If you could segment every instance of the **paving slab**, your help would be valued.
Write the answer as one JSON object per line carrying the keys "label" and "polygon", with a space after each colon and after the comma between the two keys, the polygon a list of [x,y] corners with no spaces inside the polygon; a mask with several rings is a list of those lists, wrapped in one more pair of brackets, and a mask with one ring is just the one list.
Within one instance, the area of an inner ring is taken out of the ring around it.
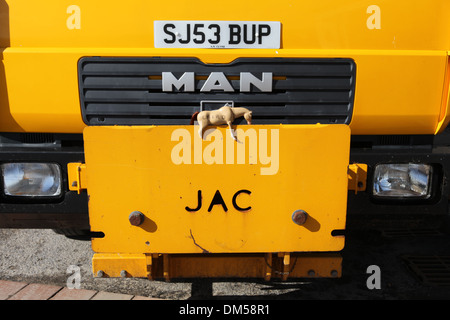
{"label": "paving slab", "polygon": [[0,300],[163,300],[161,299],[136,295],[125,294],[83,289],[70,289],[66,287],[42,284],[30,284],[25,282],[21,282],[5,280],[0,280]]}
{"label": "paving slab", "polygon": [[121,294],[108,292],[100,291],[94,296],[93,296],[91,300],[131,300],[133,297],[133,295]]}
{"label": "paving slab", "polygon": [[161,300],[163,299],[149,297],[141,296],[135,296],[131,299],[134,300]]}
{"label": "paving slab", "polygon": [[4,280],[0,280],[0,300],[5,300],[9,298],[26,286],[27,286],[27,283]]}
{"label": "paving slab", "polygon": [[9,300],[47,300],[54,296],[57,292],[61,290],[61,287],[52,285],[36,284],[29,284],[23,288],[8,299]]}
{"label": "paving slab", "polygon": [[57,293],[57,294],[50,298],[50,300],[89,300],[98,292],[93,290],[77,289],[70,289],[66,287],[65,287]]}

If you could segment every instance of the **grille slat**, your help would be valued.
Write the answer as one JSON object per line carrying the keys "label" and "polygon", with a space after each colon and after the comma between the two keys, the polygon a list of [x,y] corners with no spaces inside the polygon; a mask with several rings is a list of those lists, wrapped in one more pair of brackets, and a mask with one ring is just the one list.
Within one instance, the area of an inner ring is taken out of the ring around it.
{"label": "grille slat", "polygon": [[[294,91],[299,89],[304,90],[310,89],[315,90],[350,90],[352,85],[350,77],[331,77],[327,78],[319,77],[291,77],[284,80],[273,80],[273,91],[281,91],[290,90]],[[87,77],[83,83],[85,89],[111,90],[116,89],[126,90],[141,89],[146,90],[161,90],[161,80],[152,80],[147,77]],[[204,84],[206,80],[199,80],[196,84],[196,90],[200,90]],[[230,80],[230,82],[234,88],[239,88],[239,81],[235,80]]]}
{"label": "grille slat", "polygon": [[[145,108],[145,105],[139,104],[134,105],[132,104],[89,104],[87,107],[86,114],[91,116],[96,115],[106,116],[110,114],[135,116],[138,115],[161,116],[174,116],[178,115],[185,116],[191,116],[196,111],[197,107],[195,106],[176,106],[170,105],[158,108]],[[323,115],[332,116],[339,116],[346,117],[349,108],[345,105],[341,106],[333,106],[333,110],[330,111],[330,105],[323,106],[309,105],[287,105],[289,106],[271,107],[257,107],[253,109],[257,112],[263,108],[265,117],[279,117],[281,112],[285,116],[297,116],[300,114],[303,116],[319,116]]]}
{"label": "grille slat", "polygon": [[[272,72],[276,75],[283,76],[294,76],[298,75],[307,76],[354,76],[354,64],[342,63],[342,61],[353,62],[352,60],[346,59],[316,59],[292,58],[278,59],[264,58],[260,59],[246,58],[239,59],[229,64],[203,64],[198,59],[184,58],[144,58],[140,59],[136,58],[102,58],[84,58],[80,61],[85,75],[99,75],[108,76],[112,75],[125,76],[130,75],[134,76],[139,75],[161,75],[161,72],[180,72],[191,71],[201,75],[207,75],[215,69],[226,68],[228,73],[237,76],[241,72]],[[170,70],[166,67],[170,65]],[[178,62],[182,60],[187,62]]]}
{"label": "grille slat", "polygon": [[[345,91],[313,91],[295,92],[291,91],[286,93],[260,93],[252,95],[240,96],[231,99],[230,94],[218,93],[214,95],[214,99],[219,100],[232,100],[236,103],[243,105],[249,100],[253,103],[265,103],[267,102],[276,104],[283,103],[321,102],[345,102],[348,98],[349,92]],[[172,93],[155,93],[146,91],[130,90],[111,91],[103,90],[93,90],[87,92],[85,96],[85,102],[135,102],[158,103],[177,103],[182,99],[183,101],[202,100],[206,100],[210,99],[210,94],[188,93],[177,93],[176,95]]]}
{"label": "grille slat", "polygon": [[[109,118],[99,117],[89,117],[90,123],[92,125],[98,126],[99,125],[130,125],[130,121],[132,121],[134,125],[147,125],[150,123],[153,125],[187,125],[184,117],[173,117],[175,118],[167,117],[162,118],[160,117],[146,117],[140,116],[136,117],[128,116],[113,116]],[[315,124],[320,122],[318,117],[300,117],[302,118],[291,117],[287,119],[276,118],[264,119],[258,119],[258,124],[277,124],[281,123],[286,124],[298,124],[300,120],[302,124]],[[246,123],[244,122],[246,121],[241,118],[235,121],[234,124]],[[342,123],[343,118],[338,117],[334,117]],[[319,119],[323,120],[322,118]]]}
{"label": "grille slat", "polygon": [[[83,119],[87,125],[117,125],[188,124],[193,113],[199,111],[200,101],[232,101],[236,107],[241,106],[253,110],[253,124],[271,124],[350,123],[353,108],[356,67],[352,59],[260,58],[246,58],[238,59],[229,64],[205,64],[194,58],[107,58],[95,57],[81,59],[79,63],[79,80]],[[186,72],[195,72],[195,92],[175,92],[162,92],[162,72],[171,72],[178,78]],[[272,92],[262,92],[252,85],[251,92],[240,92],[239,76],[241,72],[249,72],[260,79],[262,72],[271,72],[273,75]],[[210,92],[200,92],[210,72],[219,72],[224,73],[235,92],[214,91]],[[205,109],[218,108],[218,103],[211,106],[206,105]]]}
{"label": "grille slat", "polygon": [[406,255],[401,257],[406,264],[415,275],[424,283],[428,285],[437,286],[450,286],[450,256],[440,255],[430,255],[424,256]]}

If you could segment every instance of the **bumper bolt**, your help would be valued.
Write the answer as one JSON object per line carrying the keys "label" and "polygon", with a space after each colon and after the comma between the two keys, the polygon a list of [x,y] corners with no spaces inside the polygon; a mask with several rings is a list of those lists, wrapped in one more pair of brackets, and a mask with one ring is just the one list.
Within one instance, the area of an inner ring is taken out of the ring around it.
{"label": "bumper bolt", "polygon": [[142,224],[144,220],[145,216],[139,211],[133,211],[129,216],[129,220],[131,225],[136,226],[138,226]]}
{"label": "bumper bolt", "polygon": [[307,213],[303,210],[297,210],[292,214],[292,218],[293,222],[297,224],[298,225],[302,225],[306,222],[307,218]]}

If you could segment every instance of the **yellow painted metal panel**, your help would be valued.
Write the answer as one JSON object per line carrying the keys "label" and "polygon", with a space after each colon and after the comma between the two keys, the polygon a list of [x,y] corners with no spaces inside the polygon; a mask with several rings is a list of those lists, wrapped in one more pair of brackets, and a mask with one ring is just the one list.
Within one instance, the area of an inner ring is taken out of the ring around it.
{"label": "yellow painted metal panel", "polygon": [[349,179],[348,184],[348,189],[350,190],[354,190],[356,195],[359,191],[365,191],[367,186],[367,168],[368,168],[367,164],[351,164],[349,165],[348,176]]}
{"label": "yellow painted metal panel", "polygon": [[[81,117],[77,78],[77,61],[83,56],[191,56],[198,57],[205,62],[229,62],[239,57],[338,57],[353,58],[357,66],[355,101],[353,119],[350,125],[353,134],[434,134],[440,118],[444,79],[448,57],[446,52],[420,51],[303,50],[215,50],[199,49],[195,50],[141,49],[82,49],[32,48],[19,49],[7,49],[3,54],[7,84],[7,95],[0,97],[1,110],[10,110],[12,117],[0,118],[1,131],[15,131],[19,125],[21,130],[32,132],[58,132],[81,133],[85,126]],[[35,81],[24,81],[24,79],[35,79]]]}
{"label": "yellow painted metal panel", "polygon": [[[339,278],[342,273],[342,257],[337,253],[297,253],[276,255],[278,254],[267,253],[269,254],[214,254],[174,255],[167,255],[168,257],[164,262],[162,257],[153,260],[152,273],[153,278],[164,278],[163,270],[167,270],[167,279],[178,278],[206,278],[229,277],[251,278],[258,277],[267,280],[280,278],[284,280],[292,278],[331,277]],[[286,255],[289,256],[289,264],[284,265]],[[164,266],[165,262],[169,266]]]}
{"label": "yellow painted metal panel", "polygon": [[[351,125],[352,134],[434,134],[438,121],[441,105],[442,92],[447,56],[441,54],[434,56],[406,55],[386,56],[381,54],[372,57],[366,56],[359,58],[357,66],[355,107]],[[434,76],[429,77],[431,70],[435,71]]]}
{"label": "yellow painted metal panel", "polygon": [[211,20],[280,21],[283,27],[282,49],[339,49],[436,50],[450,50],[450,28],[448,23],[450,7],[448,0],[390,1],[381,2],[348,0],[296,1],[287,0],[271,1],[251,1],[229,0],[225,3],[203,0],[198,0],[194,3],[179,0],[167,1],[151,1],[131,0],[124,2],[99,0],[94,2],[87,0],[79,0],[68,2],[57,0],[30,1],[10,0],[0,0],[1,17],[5,27],[0,29],[0,45],[9,45],[13,47],[86,47],[122,48],[153,47],[153,20]]}
{"label": "yellow painted metal panel", "polygon": [[448,57],[445,76],[444,80],[442,97],[441,108],[438,124],[436,130],[436,134],[442,133],[448,125],[450,121],[450,79],[450,52],[448,52],[449,57]]}
{"label": "yellow painted metal panel", "polygon": [[[237,126],[237,138],[246,145],[233,141],[226,127],[220,127],[210,133],[204,141],[199,138],[196,126],[88,127],[84,130],[91,230],[105,233],[103,238],[93,238],[92,245],[95,252],[164,253],[220,253],[318,251],[338,251],[344,247],[344,236],[332,236],[333,230],[345,229],[350,129],[345,125],[257,125],[253,126]],[[309,214],[305,225],[296,225],[291,218],[295,210],[304,210]],[[146,218],[141,226],[132,226],[128,219],[130,212],[141,211]],[[244,135],[251,137],[244,140]]]}
{"label": "yellow painted metal panel", "polygon": [[151,268],[151,257],[148,257],[144,254],[108,253],[110,254],[94,254],[92,260],[92,264],[94,275],[101,277],[146,277],[150,276],[148,269],[148,262]]}
{"label": "yellow painted metal panel", "polygon": [[[206,63],[226,63],[240,57],[336,57],[354,58],[357,66],[355,109],[351,128],[353,134],[433,134],[447,124],[447,108],[442,106],[447,57],[450,46],[450,2],[446,0],[424,1],[394,1],[375,4],[369,1],[340,0],[264,2],[230,0],[225,4],[202,0],[197,1],[193,11],[191,3],[175,0],[170,2],[130,0],[124,5],[116,1],[98,1],[78,0],[69,4],[56,0],[34,1],[0,1],[0,109],[0,131],[8,131],[81,133],[84,127],[80,113],[77,77],[77,61],[84,56],[128,56],[197,57]],[[281,48],[277,50],[154,49],[154,20],[219,20],[278,21],[282,24]]]}
{"label": "yellow painted metal panel", "polygon": [[80,194],[82,189],[86,189],[87,187],[86,167],[85,164],[79,163],[69,163],[67,164],[68,174],[68,186],[70,191],[77,191],[79,195]]}
{"label": "yellow painted metal panel", "polygon": [[328,277],[339,278],[342,274],[342,258],[339,253],[286,253],[276,254],[272,253],[258,254],[166,254],[132,254],[110,253],[95,253],[92,260],[92,270],[95,277],[134,277],[149,278],[150,280],[161,279],[169,280],[179,278],[222,278],[226,277],[251,278],[263,278],[267,280],[279,278],[286,280],[292,278],[309,278]]}

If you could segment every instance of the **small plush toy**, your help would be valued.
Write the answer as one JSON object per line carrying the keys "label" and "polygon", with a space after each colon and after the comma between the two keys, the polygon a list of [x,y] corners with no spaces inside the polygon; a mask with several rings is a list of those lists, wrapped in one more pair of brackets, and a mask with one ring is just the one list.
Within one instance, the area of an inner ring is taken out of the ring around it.
{"label": "small plush toy", "polygon": [[242,107],[231,107],[227,104],[222,107],[216,110],[196,112],[193,115],[191,119],[191,125],[194,124],[194,121],[198,121],[200,127],[198,133],[203,140],[203,135],[205,130],[208,125],[219,125],[226,124],[229,126],[231,135],[233,139],[237,141],[237,137],[234,135],[234,131],[231,127],[232,122],[237,118],[243,116],[247,122],[247,124],[251,124],[252,118],[252,111]]}

